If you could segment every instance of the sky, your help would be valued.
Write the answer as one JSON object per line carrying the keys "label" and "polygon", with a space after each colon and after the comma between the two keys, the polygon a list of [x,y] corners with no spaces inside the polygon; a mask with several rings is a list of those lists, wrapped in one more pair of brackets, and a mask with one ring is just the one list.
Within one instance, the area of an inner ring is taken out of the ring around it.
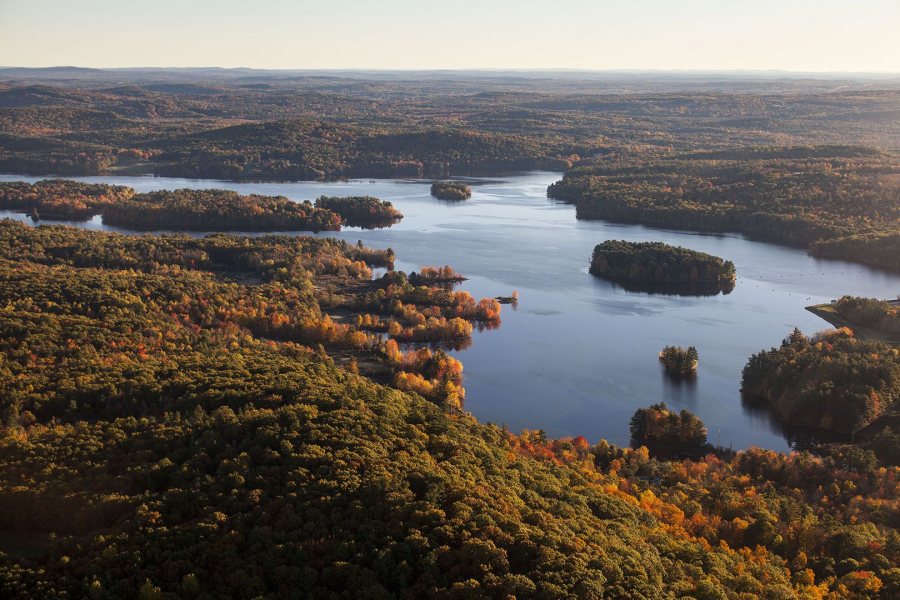
{"label": "sky", "polygon": [[581,69],[776,70],[819,72],[900,72],[900,0],[224,0],[0,0],[0,66],[168,67],[203,66],[317,69]]}

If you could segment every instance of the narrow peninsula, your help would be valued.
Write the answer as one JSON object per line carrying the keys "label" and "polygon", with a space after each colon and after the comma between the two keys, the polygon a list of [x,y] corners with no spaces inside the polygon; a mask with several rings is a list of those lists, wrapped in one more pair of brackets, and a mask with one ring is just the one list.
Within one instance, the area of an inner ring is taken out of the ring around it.
{"label": "narrow peninsula", "polygon": [[103,211],[103,223],[138,230],[225,231],[310,231],[339,230],[341,226],[341,217],[331,210],[315,207],[309,201],[295,202],[283,196],[242,195],[232,191],[216,189],[202,190],[179,189],[172,191],[159,191],[136,195],[128,200],[117,202],[106,206]]}
{"label": "narrow peninsula", "polygon": [[857,297],[847,295],[827,303],[805,307],[806,309],[836,327],[848,327],[853,330],[856,336],[862,339],[895,343],[900,343],[900,299],[891,300]]}

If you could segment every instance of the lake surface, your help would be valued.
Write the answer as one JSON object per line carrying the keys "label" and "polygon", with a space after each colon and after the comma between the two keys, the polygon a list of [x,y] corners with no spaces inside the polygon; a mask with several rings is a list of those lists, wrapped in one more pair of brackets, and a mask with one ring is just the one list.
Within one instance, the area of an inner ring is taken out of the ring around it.
{"label": "lake surface", "polygon": [[[495,179],[471,179],[473,198],[456,204],[437,200],[429,196],[429,181],[357,180],[347,182],[247,183],[148,177],[83,177],[74,179],[131,186],[139,191],[184,188],[217,188],[311,200],[321,195],[372,195],[391,201],[406,217],[393,228],[322,233],[379,248],[393,247],[399,270],[417,270],[422,266],[448,264],[470,278],[461,286],[477,297],[519,293],[519,307],[504,306],[500,329],[474,333],[472,346],[458,354],[464,365],[467,409],[479,419],[509,426],[514,432],[526,428],[544,429],[552,437],[583,435],[592,443],[602,438],[621,445],[628,444],[628,422],[635,409],[662,401],[677,409],[686,408],[698,414],[708,427],[710,442],[739,449],[755,445],[783,451],[789,447],[784,435],[764,414],[743,408],[739,393],[741,371],[751,353],[777,345],[796,325],[809,334],[829,327],[803,307],[824,302],[848,294],[894,299],[900,292],[900,277],[846,262],[814,259],[800,250],[746,240],[740,235],[709,235],[576,220],[574,207],[546,199],[546,186],[562,177],[559,173],[537,172]],[[665,242],[715,254],[735,263],[739,280],[729,295],[690,297],[633,292],[587,274],[592,247],[607,239]],[[696,345],[700,359],[699,374],[694,382],[673,382],[663,375],[656,354],[667,344]],[[124,231],[101,225],[99,217],[78,226],[94,229]],[[30,222],[29,217],[0,210],[0,216]],[[34,177],[0,175],[0,180],[38,180]]]}

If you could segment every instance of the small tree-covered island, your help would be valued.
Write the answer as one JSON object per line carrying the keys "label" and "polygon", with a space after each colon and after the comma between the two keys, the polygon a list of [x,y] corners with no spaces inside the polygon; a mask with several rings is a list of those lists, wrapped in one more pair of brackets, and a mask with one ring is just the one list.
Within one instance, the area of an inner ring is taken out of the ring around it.
{"label": "small tree-covered island", "polygon": [[681,287],[688,293],[695,288],[698,293],[730,292],[734,287],[736,272],[732,262],[709,254],[660,242],[630,242],[619,240],[607,240],[594,248],[589,271],[592,275],[629,284],[634,288],[661,289],[671,288],[677,292]]}
{"label": "small tree-covered island", "polygon": [[467,184],[460,182],[443,181],[432,183],[430,191],[431,195],[439,199],[457,201],[466,200],[471,197],[471,188]]}
{"label": "small tree-covered island", "polygon": [[673,375],[680,376],[695,375],[699,364],[699,359],[697,349],[693,346],[686,348],[671,346],[666,346],[659,354],[659,359],[668,374]]}

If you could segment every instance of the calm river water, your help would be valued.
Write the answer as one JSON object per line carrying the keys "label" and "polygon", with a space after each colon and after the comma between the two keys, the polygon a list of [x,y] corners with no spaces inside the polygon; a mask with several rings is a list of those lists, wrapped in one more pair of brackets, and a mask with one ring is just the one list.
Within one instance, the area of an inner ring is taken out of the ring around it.
{"label": "calm river water", "polygon": [[[406,217],[391,229],[369,230],[350,228],[332,235],[380,248],[392,247],[397,255],[397,269],[418,270],[421,266],[450,264],[470,279],[461,286],[479,297],[519,293],[519,307],[504,306],[500,329],[475,333],[472,346],[458,354],[465,366],[466,408],[481,420],[509,426],[513,430],[543,428],[550,436],[585,435],[592,443],[603,437],[617,444],[628,444],[628,422],[635,409],[661,401],[696,412],[707,425],[711,443],[743,448],[755,445],[780,450],[789,448],[784,435],[766,416],[743,407],[739,396],[740,372],[750,354],[777,344],[796,326],[809,333],[829,326],[803,308],[847,293],[893,299],[900,291],[900,277],[845,262],[813,259],[800,250],[746,240],[740,235],[707,235],[576,220],[573,207],[548,200],[545,187],[561,177],[559,173],[537,172],[495,179],[472,179],[473,197],[464,203],[448,203],[431,198],[427,181],[357,180],[346,182],[247,183],[148,177],[84,177],[79,180],[127,185],[141,191],[182,188],[217,188],[311,200],[321,195],[371,195],[392,201]],[[607,239],[666,242],[718,255],[734,262],[739,276],[733,293],[711,297],[688,297],[630,292],[586,273],[593,246]],[[656,354],[666,344],[696,345],[700,358],[699,374],[694,382],[673,383],[662,374]],[[107,230],[98,217],[81,227]],[[0,211],[0,216],[31,222],[26,216]],[[0,180],[38,180],[33,177],[0,175]]]}

